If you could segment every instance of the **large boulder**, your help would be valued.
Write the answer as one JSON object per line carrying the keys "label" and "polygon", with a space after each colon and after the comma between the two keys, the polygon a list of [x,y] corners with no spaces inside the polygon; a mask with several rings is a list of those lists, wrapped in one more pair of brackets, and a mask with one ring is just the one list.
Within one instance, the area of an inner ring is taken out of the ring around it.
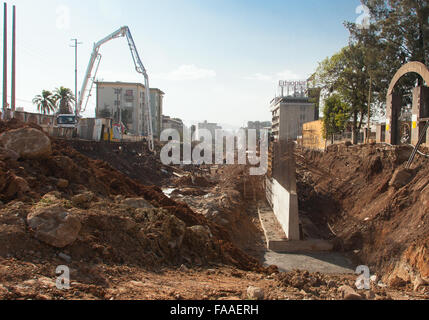
{"label": "large boulder", "polygon": [[19,154],[12,150],[9,150],[2,147],[0,147],[0,160],[3,161],[7,160],[11,160],[15,161],[19,159]]}
{"label": "large boulder", "polygon": [[71,211],[68,211],[59,205],[51,205],[53,206],[37,208],[28,214],[27,219],[28,226],[34,231],[36,238],[54,247],[61,248],[71,244],[76,240],[81,228],[81,224],[79,216],[75,213]]}
{"label": "large boulder", "polygon": [[48,136],[41,131],[33,128],[22,128],[14,130],[6,131],[0,135],[0,146],[8,150],[11,150],[18,154],[20,158],[27,159],[45,159],[49,157],[52,153],[51,141]]}
{"label": "large boulder", "polygon": [[31,190],[27,182],[24,178],[18,176],[12,175],[11,175],[8,182],[8,186],[4,193],[4,196],[9,199],[14,197],[16,195],[21,195]]}
{"label": "large boulder", "polygon": [[23,178],[16,175],[10,171],[6,173],[0,170],[0,188],[1,198],[7,200],[11,200],[17,197],[21,197],[26,193],[30,191],[29,183]]}
{"label": "large boulder", "polygon": [[339,286],[338,291],[341,295],[342,299],[347,300],[363,300],[363,297],[356,292],[353,288],[347,285],[344,285],[340,287]]}
{"label": "large boulder", "polygon": [[247,297],[251,300],[263,300],[264,298],[264,290],[258,287],[249,286],[247,289]]}
{"label": "large boulder", "polygon": [[90,206],[91,201],[93,201],[95,197],[95,196],[92,192],[88,191],[89,192],[86,192],[73,196],[71,200],[73,204],[74,205],[81,208],[88,209]]}

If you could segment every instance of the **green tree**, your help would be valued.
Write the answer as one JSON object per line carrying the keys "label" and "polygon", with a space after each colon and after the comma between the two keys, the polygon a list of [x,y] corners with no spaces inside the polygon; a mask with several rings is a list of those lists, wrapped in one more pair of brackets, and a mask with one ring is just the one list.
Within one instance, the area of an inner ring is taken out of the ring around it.
{"label": "green tree", "polygon": [[[357,134],[361,129],[364,119],[368,119],[373,112],[384,112],[387,91],[390,82],[397,70],[404,64],[411,61],[418,61],[428,65],[429,61],[429,5],[427,0],[361,0],[370,9],[371,23],[368,28],[361,28],[353,22],[346,22],[345,25],[350,32],[350,40],[349,45],[336,54],[320,63],[319,67],[313,80],[320,86],[331,93],[334,92],[339,94],[342,100],[350,106],[350,117],[352,121],[353,143],[357,143]],[[404,97],[406,103],[411,102],[411,90],[414,86],[417,78],[422,85],[423,80],[412,73],[403,77],[396,86],[396,90]],[[370,114],[368,114],[369,95],[371,95],[370,108]]]}
{"label": "green tree", "polygon": [[353,139],[353,143],[356,144],[358,134],[361,128],[365,117],[368,113],[368,97],[370,78],[371,80],[370,72],[371,68],[366,60],[367,55],[366,48],[357,44],[350,44],[339,52],[321,62],[316,72],[315,79],[316,84],[331,93],[336,93],[340,96],[342,100],[350,106],[349,113],[352,123]]}
{"label": "green tree", "polygon": [[[428,65],[429,61],[429,30],[428,26],[429,8],[428,0],[364,0],[363,3],[370,9],[370,13],[373,21],[372,32],[376,37],[379,43],[383,45],[384,53],[399,61],[401,64],[411,61],[418,61]],[[349,29],[355,38],[363,37],[368,32],[364,29],[358,30],[353,24],[349,24]],[[388,63],[396,62],[392,60]]]}
{"label": "green tree", "polygon": [[[362,2],[369,8],[372,22],[368,29],[361,29],[354,23],[348,21],[345,25],[349,29],[351,36],[351,41],[355,43],[359,43],[369,48],[372,53],[373,59],[378,60],[378,67],[373,70],[374,99],[380,103],[385,103],[386,96],[389,83],[398,69],[404,64],[411,61],[419,61],[429,66],[429,5],[427,0],[363,0]],[[409,103],[411,99],[410,90],[415,85],[416,79],[416,75],[413,74],[403,77],[397,86],[397,90],[408,99]],[[422,79],[418,77],[419,83],[422,84]]]}
{"label": "green tree", "polygon": [[319,119],[320,104],[321,88],[308,88],[308,93],[309,101],[310,103],[314,103],[315,107],[315,118],[316,120]]}
{"label": "green tree", "polygon": [[339,94],[333,94],[325,100],[325,104],[323,112],[323,132],[326,139],[330,137],[333,141],[333,136],[336,134],[343,133],[346,127],[348,120],[350,117],[350,108],[348,104],[344,102]]}
{"label": "green tree", "polygon": [[60,86],[62,87],[55,89],[55,93],[54,97],[56,105],[58,109],[59,114],[73,114],[73,107],[75,100],[75,98],[73,94],[71,89]]}
{"label": "green tree", "polygon": [[54,113],[56,109],[55,104],[54,96],[53,96],[52,92],[51,92],[47,90],[43,90],[41,95],[36,95],[32,102],[37,106],[37,110],[42,113],[45,114],[49,114],[52,112]]}

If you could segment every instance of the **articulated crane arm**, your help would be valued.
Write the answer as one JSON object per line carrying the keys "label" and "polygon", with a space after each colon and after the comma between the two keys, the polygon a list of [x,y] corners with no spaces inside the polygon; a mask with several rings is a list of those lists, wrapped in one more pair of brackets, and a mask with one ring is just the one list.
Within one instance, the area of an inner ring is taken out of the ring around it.
{"label": "articulated crane arm", "polygon": [[[93,51],[85,74],[77,105],[77,115],[80,114],[87,89],[89,80],[90,80],[97,59],[100,59],[100,55],[99,50],[102,45],[111,40],[121,37],[125,37],[127,38],[130,50],[132,56],[136,71],[144,76],[145,94],[145,101],[147,112],[143,112],[143,117],[146,124],[147,130],[149,149],[154,152],[153,130],[152,125],[149,79],[145,68],[140,58],[129,28],[125,26],[119,29],[98,42],[94,44]],[[88,92],[88,97],[90,96],[90,92]],[[91,91],[92,85],[90,89]]]}

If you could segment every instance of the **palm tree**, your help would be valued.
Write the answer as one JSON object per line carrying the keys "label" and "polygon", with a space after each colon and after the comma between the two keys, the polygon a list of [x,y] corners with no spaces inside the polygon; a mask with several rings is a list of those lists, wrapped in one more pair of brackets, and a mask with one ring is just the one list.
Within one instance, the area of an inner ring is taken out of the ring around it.
{"label": "palm tree", "polygon": [[54,97],[56,105],[57,106],[59,110],[59,114],[73,114],[73,104],[75,100],[75,98],[73,94],[71,89],[60,86],[62,87],[55,89],[55,93]]}
{"label": "palm tree", "polygon": [[41,95],[36,95],[32,102],[37,106],[37,110],[42,113],[46,115],[46,114],[50,114],[52,112],[54,113],[56,109],[55,104],[53,93],[47,90],[43,90]]}

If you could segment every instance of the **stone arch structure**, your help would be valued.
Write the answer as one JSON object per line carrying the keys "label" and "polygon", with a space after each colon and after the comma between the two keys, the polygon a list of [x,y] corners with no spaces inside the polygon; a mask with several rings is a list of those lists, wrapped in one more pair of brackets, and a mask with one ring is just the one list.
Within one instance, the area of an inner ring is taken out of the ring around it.
{"label": "stone arch structure", "polygon": [[[401,67],[397,72],[390,83],[387,95],[386,112],[386,142],[394,145],[399,144],[399,123],[398,119],[401,111],[401,96],[394,91],[395,86],[401,77],[409,73],[416,73],[421,76],[426,84],[429,84],[429,69],[422,62],[409,62]],[[429,118],[429,88],[426,86],[420,86],[413,89],[412,123],[411,136],[411,143],[416,144],[424,126],[425,119]],[[428,137],[425,141],[429,141]]]}

